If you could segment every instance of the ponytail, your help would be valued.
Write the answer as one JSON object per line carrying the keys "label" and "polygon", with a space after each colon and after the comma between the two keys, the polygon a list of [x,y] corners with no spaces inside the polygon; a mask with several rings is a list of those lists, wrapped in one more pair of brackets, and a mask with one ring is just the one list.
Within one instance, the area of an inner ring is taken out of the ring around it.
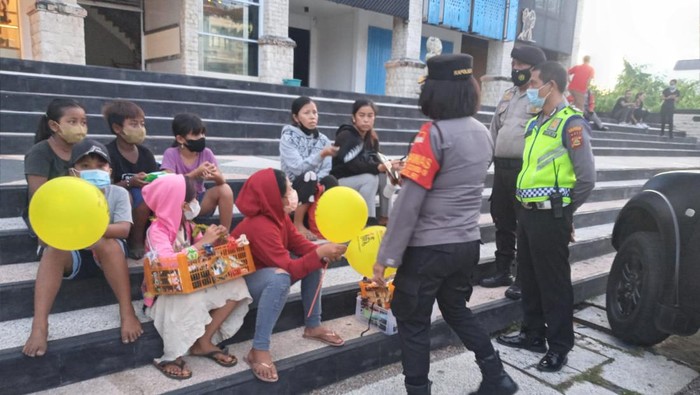
{"label": "ponytail", "polygon": [[35,135],[34,142],[35,144],[48,139],[52,135],[52,131],[48,125],[49,119],[47,115],[43,114],[40,119]]}
{"label": "ponytail", "polygon": [[53,132],[49,126],[49,121],[52,120],[56,122],[59,122],[64,113],[67,108],[74,108],[76,107],[85,110],[78,102],[72,99],[54,99],[49,104],[46,111],[42,116],[40,120],[35,134],[34,143],[37,143],[46,140],[52,136]]}

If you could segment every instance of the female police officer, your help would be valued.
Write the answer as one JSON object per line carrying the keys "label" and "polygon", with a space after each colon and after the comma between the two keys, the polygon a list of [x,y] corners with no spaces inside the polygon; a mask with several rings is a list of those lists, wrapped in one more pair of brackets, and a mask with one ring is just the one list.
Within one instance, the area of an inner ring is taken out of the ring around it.
{"label": "female police officer", "polygon": [[416,137],[402,174],[403,186],[395,205],[374,269],[374,281],[384,284],[384,270],[388,266],[397,268],[392,310],[397,319],[407,394],[430,394],[429,366],[431,311],[436,298],[444,318],[468,348],[474,352],[484,378],[477,394],[512,394],[519,388],[507,374],[485,331],[466,305],[472,291],[470,277],[479,260],[480,234],[478,224],[483,186],[493,153],[493,144],[488,130],[472,116],[477,112],[479,104],[479,89],[472,75],[472,57],[465,54],[453,54],[433,57],[427,61],[428,73],[419,100],[422,112],[434,121],[423,125]]}

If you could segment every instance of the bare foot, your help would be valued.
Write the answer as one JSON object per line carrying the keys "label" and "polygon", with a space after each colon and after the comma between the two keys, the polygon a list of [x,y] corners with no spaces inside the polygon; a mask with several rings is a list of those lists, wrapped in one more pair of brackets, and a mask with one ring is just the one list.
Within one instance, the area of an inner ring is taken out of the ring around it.
{"label": "bare foot", "polygon": [[251,349],[247,356],[245,358],[246,363],[250,366],[253,373],[260,380],[268,382],[275,382],[279,379],[276,368],[272,360],[272,357],[269,351]]}
{"label": "bare foot", "polygon": [[302,235],[310,241],[316,241],[317,239],[316,235],[314,234],[308,229],[303,225],[296,225],[296,227],[300,234]]}
{"label": "bare foot", "polygon": [[227,366],[233,364],[236,360],[235,356],[228,354],[212,343],[203,341],[199,338],[189,350],[189,353],[194,356],[202,356],[210,358],[214,360],[223,366]]}
{"label": "bare foot", "polygon": [[143,330],[140,322],[132,309],[130,312],[122,313],[121,316],[121,336],[123,344],[133,343],[143,334]]}
{"label": "bare foot", "polygon": [[22,352],[26,355],[30,357],[40,357],[46,354],[47,347],[48,325],[44,326],[43,325],[37,326],[33,325],[30,335],[23,348]]}

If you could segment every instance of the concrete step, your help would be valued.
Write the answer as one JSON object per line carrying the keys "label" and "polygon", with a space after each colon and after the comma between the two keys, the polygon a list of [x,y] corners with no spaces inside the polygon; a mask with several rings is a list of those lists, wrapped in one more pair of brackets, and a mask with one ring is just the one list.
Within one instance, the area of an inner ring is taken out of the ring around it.
{"label": "concrete step", "polygon": [[[256,123],[260,122],[269,123],[286,124],[290,122],[290,108],[280,108],[254,107],[247,105],[236,106],[225,103],[184,101],[178,100],[158,100],[143,98],[127,98],[123,97],[120,99],[133,101],[143,109],[146,115],[147,128],[156,132],[162,132],[167,135],[171,135],[170,124],[163,127],[158,123],[151,121],[163,119],[171,121],[175,114],[186,112],[194,113],[207,120],[223,120]],[[0,90],[0,97],[3,102],[3,110],[9,112],[18,112],[23,113],[29,110],[42,111],[51,99],[63,97],[76,99],[84,106],[92,121],[89,125],[89,130],[99,131],[106,130],[106,124],[100,115],[103,104],[115,99],[110,97],[84,96],[77,97],[66,95],[39,93],[15,92]],[[418,130],[423,122],[428,119],[418,111],[414,114],[419,117],[399,117],[388,115],[384,115],[380,107],[374,126],[379,129],[395,129]],[[350,123],[351,104],[348,104],[346,110],[340,113],[335,113],[319,108],[319,122],[324,125],[340,125],[344,123]],[[4,130],[16,132],[21,130],[4,129]],[[484,113],[483,118],[491,118]]]}
{"label": "concrete step", "polygon": [[[535,368],[542,354],[500,346],[493,337],[492,344],[497,349],[508,373],[519,386],[519,394],[557,395],[633,393],[646,394],[689,394],[693,392],[682,389],[693,380],[700,380],[700,373],[687,363],[694,360],[688,352],[680,353],[672,337],[667,343],[668,351],[659,354],[659,349],[664,349],[664,343],[654,348],[628,345],[613,337],[605,316],[605,294],[579,304],[575,309],[574,322],[575,343],[566,366],[556,374],[541,372]],[[433,382],[432,393],[441,394],[459,394],[474,390],[479,386],[482,376],[473,353],[459,345],[432,351],[430,377]],[[342,395],[389,394],[397,392],[404,388],[401,363],[394,363],[312,391],[308,395]],[[693,343],[689,339],[690,349]]]}
{"label": "concrete step", "polygon": [[[0,272],[0,298],[3,302],[0,306],[0,322],[29,317],[33,314],[33,301],[34,283],[38,262],[29,262],[3,266]],[[115,299],[106,281],[102,276],[78,281],[64,281],[52,310],[55,313],[87,308],[115,303]],[[610,240],[613,224],[609,222],[595,225],[576,227],[577,242],[571,245],[571,261],[586,259],[612,251]],[[339,282],[326,281],[326,286],[337,286],[344,290],[356,287],[359,278],[345,261],[334,265],[329,271],[329,277],[338,278]],[[488,242],[481,246],[481,259],[475,275],[475,281],[493,272],[495,242]],[[140,286],[143,280],[143,269],[140,261],[129,260],[129,267],[132,299],[141,300]]]}
{"label": "concrete step", "polygon": [[[660,128],[656,127],[644,128],[638,128],[634,126],[628,125],[621,125],[614,123],[604,123],[604,125],[610,127],[611,131],[619,133],[636,134],[650,135],[654,136],[658,136],[660,132]],[[674,137],[686,137],[686,133],[683,131],[674,131]]]}
{"label": "concrete step", "polygon": [[[0,383],[0,391],[13,394],[50,389],[52,394],[73,393],[83,391],[121,394],[137,392],[146,394],[169,392],[199,394],[217,392],[242,393],[300,393],[396,362],[399,357],[398,338],[380,333],[373,327],[362,337],[367,324],[353,317],[353,309],[345,310],[341,316],[327,318],[325,312],[329,308],[324,297],[324,322],[346,339],[346,345],[340,348],[326,347],[317,342],[300,341],[302,323],[286,328],[281,328],[273,335],[272,350],[281,380],[274,385],[257,381],[243,362],[227,370],[200,358],[186,357],[189,367],[194,371],[192,379],[182,382],[168,379],[148,364],[153,357],[160,355],[162,346],[153,327],[146,323],[146,332],[137,343],[127,346],[119,343],[115,306],[110,306],[103,311],[81,311],[52,316],[56,327],[62,326],[71,336],[50,341],[48,355],[35,359],[22,357],[19,350],[28,326],[17,323],[11,327],[15,332],[10,338],[20,337],[19,341],[7,340],[8,347],[0,352],[0,367],[8,378]],[[519,304],[504,298],[502,292],[504,288],[488,289],[476,287],[469,304],[489,332],[502,331],[521,317]],[[577,262],[572,268],[576,304],[603,293],[613,254],[602,256]],[[430,346],[434,349],[459,343],[443,320],[439,319],[432,325]],[[241,340],[237,334],[230,342],[229,351],[241,359],[250,348],[250,339]],[[93,332],[79,321],[89,322],[97,316],[101,331]],[[354,291],[345,296],[354,305]],[[301,318],[300,310],[294,313]]]}
{"label": "concrete step", "polygon": [[[29,232],[23,222],[15,218],[7,221],[7,228],[0,227],[0,251],[0,266],[8,264],[27,262],[34,260],[36,256],[35,252],[37,248],[36,240],[30,237]],[[606,181],[598,182],[588,201],[593,202],[627,199],[636,193],[647,180],[627,180],[625,181]],[[490,196],[491,192],[490,188],[485,188],[482,196],[481,213],[488,213],[490,210],[490,204],[488,200]],[[241,182],[237,182],[236,188],[234,188],[234,194],[236,194],[242,184]],[[491,237],[492,231],[487,230],[485,237]],[[242,217],[236,216],[233,221],[240,221]]]}
{"label": "concrete step", "polygon": [[[279,155],[279,137],[271,138],[245,137],[247,138],[221,137],[206,137],[210,146],[216,146],[216,155],[238,155],[275,156]],[[597,156],[700,156],[700,150],[688,146],[684,149],[666,147],[677,147],[666,143],[657,143],[659,148],[625,148],[621,142],[618,147],[597,147],[594,142],[593,153]],[[18,133],[1,131],[0,136],[0,154],[12,154],[25,153],[34,142],[34,133]],[[407,132],[405,141],[399,142],[386,141],[381,143],[382,152],[388,155],[402,156],[407,154],[412,136]],[[149,135],[144,144],[155,153],[161,153],[171,146],[173,140],[172,136],[158,135]],[[110,134],[90,133],[90,137],[104,143],[111,141],[115,137]],[[319,127],[320,131],[327,135],[333,136],[335,132],[335,127]],[[8,117],[3,115],[0,122],[9,122]],[[281,129],[281,125],[272,125],[271,130],[277,130],[277,126]]]}

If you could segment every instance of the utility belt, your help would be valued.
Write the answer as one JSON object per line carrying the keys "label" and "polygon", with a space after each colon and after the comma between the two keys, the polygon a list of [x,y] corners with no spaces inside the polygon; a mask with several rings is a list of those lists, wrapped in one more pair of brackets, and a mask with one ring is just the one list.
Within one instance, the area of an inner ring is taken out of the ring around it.
{"label": "utility belt", "polygon": [[544,201],[540,202],[523,202],[522,204],[525,209],[532,210],[550,210],[554,218],[562,218],[564,215],[564,208],[570,204],[563,201],[563,196],[560,192],[556,191],[549,195],[549,200]]}
{"label": "utility belt", "polygon": [[494,165],[496,168],[511,169],[521,169],[523,161],[521,158],[502,158],[494,157]]}
{"label": "utility belt", "polygon": [[[549,200],[541,202],[521,202],[522,206],[526,209],[531,210],[551,210],[552,208],[552,202]],[[565,207],[569,205],[569,203],[563,202],[562,203],[562,207]]]}

